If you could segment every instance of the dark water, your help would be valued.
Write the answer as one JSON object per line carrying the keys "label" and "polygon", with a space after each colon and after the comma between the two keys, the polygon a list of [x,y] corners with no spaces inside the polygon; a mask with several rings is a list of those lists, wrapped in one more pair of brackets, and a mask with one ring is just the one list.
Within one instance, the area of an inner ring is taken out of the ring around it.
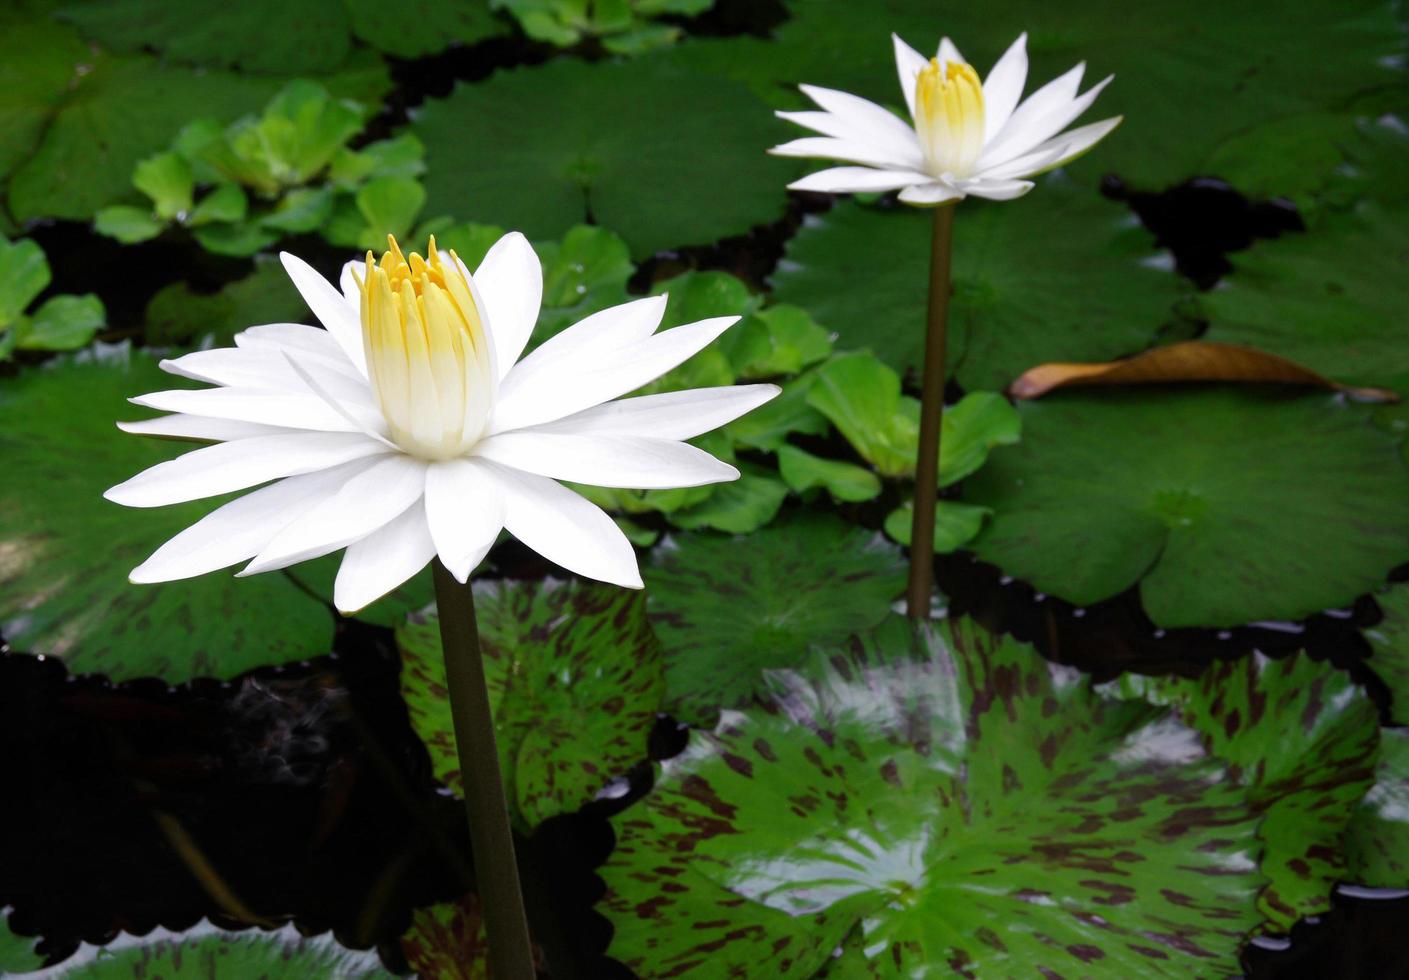
{"label": "dark water", "polygon": [[[208,865],[238,903],[270,922],[292,921],[308,932],[332,931],[350,947],[377,947],[390,968],[406,969],[397,942],[416,907],[455,899],[471,886],[472,862],[460,806],[432,781],[428,755],[410,728],[398,689],[399,663],[389,630],[341,620],[332,653],[302,664],[256,671],[229,682],[200,681],[174,688],[153,680],[113,685],[99,677],[71,677],[61,663],[5,650],[0,666],[0,894],[16,932],[43,937],[39,951],[57,963],[84,941],[101,944],[121,931],[181,930],[203,917],[240,927],[211,895]],[[1386,713],[1389,691],[1364,665],[1368,647],[1360,632],[1381,615],[1372,598],[1292,624],[1267,624],[1224,631],[1154,629],[1133,592],[1085,609],[1046,597],[963,554],[939,559],[938,578],[952,609],[1033,644],[1046,656],[1107,679],[1126,669],[1193,674],[1212,659],[1247,655],[1254,648],[1276,657],[1301,649],[1351,672]],[[520,847],[534,926],[554,978],[629,978],[629,972],[605,957],[611,927],[592,909],[603,888],[594,871],[613,846],[609,818],[649,789],[650,765],[643,758],[620,797],[550,821]],[[145,303],[161,286],[180,279],[208,291],[249,274],[250,261],[211,256],[177,239],[121,247],[75,223],[53,223],[30,230],[55,265],[52,292],[98,292],[110,311],[111,339],[139,335]],[[1130,193],[1111,175],[1102,191],[1132,208],[1191,280],[1208,289],[1229,269],[1227,253],[1302,227],[1294,208],[1284,201],[1250,201],[1216,178],[1200,178],[1158,194]],[[1243,969],[1256,978],[1388,978],[1409,976],[1409,900],[1335,896],[1332,912],[1294,928],[1285,949],[1248,947]],[[384,137],[419,103],[503,67],[541,62],[552,50],[518,40],[496,40],[419,61],[393,63],[394,92],[366,138]],[[781,221],[713,246],[659,255],[644,264],[631,284],[638,290],[686,268],[723,269],[762,285],[805,212],[827,208],[826,198],[800,197]],[[681,21],[694,34],[764,34],[783,17],[781,4],[726,0],[702,17]],[[501,570],[512,577],[539,577],[547,567],[516,545],[495,554]],[[650,756],[660,760],[681,751],[688,733],[664,717],[651,738]],[[877,528],[888,507],[884,501],[845,510],[848,519]],[[330,266],[336,256],[312,240],[305,251]]]}

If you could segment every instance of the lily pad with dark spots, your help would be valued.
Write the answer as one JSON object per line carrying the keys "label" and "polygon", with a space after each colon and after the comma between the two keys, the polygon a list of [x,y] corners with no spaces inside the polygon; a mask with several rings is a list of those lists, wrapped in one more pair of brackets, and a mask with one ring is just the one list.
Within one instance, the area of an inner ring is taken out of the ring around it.
{"label": "lily pad with dark spots", "polygon": [[1229,626],[1262,620],[1294,620],[1350,601],[1376,588],[1409,551],[1409,476],[1395,438],[1370,425],[1366,406],[1348,404],[1333,395],[1246,389],[1208,388],[1062,393],[1019,405],[1023,431],[1021,444],[998,448],[964,487],[964,500],[992,508],[995,514],[971,546],[979,556],[1046,593],[1086,606],[1138,584],[1145,609],[1159,627]]}
{"label": "lily pad with dark spots", "polygon": [[1391,716],[1398,723],[1409,723],[1409,584],[1399,584],[1374,597],[1384,614],[1381,621],[1364,631],[1373,651],[1368,663],[1371,668],[1388,686],[1392,695]]}
{"label": "lily pad with dark spots", "polygon": [[[474,585],[478,622],[506,792],[516,819],[528,829],[554,815],[578,809],[616,777],[647,758],[647,740],[665,691],[659,644],[646,618],[642,593],[596,583],[547,581],[516,584],[482,580]],[[437,619],[433,614],[413,618],[396,632],[403,659],[402,688],[413,726],[429,749],[436,777],[458,793],[461,785]]]}
{"label": "lily pad with dark spots", "polygon": [[391,980],[396,976],[383,967],[375,950],[354,951],[340,945],[331,934],[304,937],[290,924],[270,933],[256,929],[236,932],[221,929],[204,920],[193,928],[176,934],[160,927],[141,937],[125,934],[102,946],[82,945],[77,953],[55,967],[28,975],[33,980],[116,980],[160,977],[164,980],[248,980],[254,976],[266,980]]}
{"label": "lily pad with dark spots", "polygon": [[615,930],[609,953],[645,977],[818,976],[850,937],[854,969],[827,976],[908,977],[1068,976],[1181,977],[1234,974],[1241,937],[1258,921],[1257,808],[1226,762],[1210,755],[1195,732],[1161,705],[1102,697],[1075,670],[1050,664],[1016,640],[995,638],[966,620],[916,627],[894,617],[875,630],[770,678],[772,698],[766,706],[724,713],[714,731],[696,733],[684,754],[666,762],[653,793],[614,819],[618,846],[601,873],[608,887],[604,908]]}
{"label": "lily pad with dark spots", "polygon": [[103,491],[150,466],[196,447],[192,443],[145,438],[118,431],[115,421],[143,416],[126,398],[181,383],[159,370],[154,357],[120,348],[57,361],[0,381],[0,454],[8,474],[0,484],[0,631],[17,651],[58,656],[76,673],[103,673],[115,681],[154,675],[174,684],[198,676],[230,677],[258,666],[303,659],[329,650],[334,622],[331,612],[281,572],[236,579],[231,569],[171,583],[130,585],[127,574],[167,540],[230,497],[154,509],[128,509],[102,499]]}
{"label": "lily pad with dark spots", "polygon": [[1382,730],[1379,762],[1375,774],[1375,783],[1358,807],[1345,838],[1345,845],[1350,871],[1349,877],[1356,883],[1374,887],[1395,888],[1409,887],[1409,729],[1396,728]]}
{"label": "lily pad with dark spots", "polygon": [[880,535],[819,514],[802,512],[742,539],[705,533],[675,535],[643,572],[649,598],[650,616],[664,648],[669,705],[678,716],[693,723],[708,723],[719,708],[737,706],[763,690],[765,669],[796,666],[814,643],[832,643],[879,623],[905,585],[905,570],[898,550]]}
{"label": "lily pad with dark spots", "polygon": [[1264,846],[1260,864],[1268,883],[1259,896],[1258,907],[1274,930],[1287,932],[1298,919],[1328,911],[1333,885],[1347,876],[1341,841],[1358,803],[1373,781],[1379,733],[1376,707],[1346,673],[1303,655],[1273,661],[1258,654],[1214,665],[1195,680],[1128,678],[1122,687],[1178,709],[1184,722],[1199,732],[1207,751],[1233,765],[1232,773],[1248,790],[1252,804],[1264,813],[1257,835]]}

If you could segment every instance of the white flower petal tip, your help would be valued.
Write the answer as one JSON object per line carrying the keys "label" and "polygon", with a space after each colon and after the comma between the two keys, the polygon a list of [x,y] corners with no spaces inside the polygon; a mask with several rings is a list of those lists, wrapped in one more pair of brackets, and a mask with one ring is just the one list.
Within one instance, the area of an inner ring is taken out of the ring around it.
{"label": "white flower petal tip", "polygon": [[[777,145],[767,151],[774,156],[830,159],[849,165],[820,171],[788,184],[790,190],[833,194],[898,191],[905,204],[931,205],[974,195],[1002,201],[1019,196],[1031,187],[1013,183],[1074,159],[1108,132],[1085,127],[1064,134],[1063,129],[1086,111],[1112,78],[1108,77],[1079,95],[1086,64],[1082,62],[1022,100],[1028,71],[1027,32],[1016,37],[983,81],[948,36],[941,40],[934,58],[925,58],[895,33],[891,35],[897,74],[911,119],[910,127],[881,106],[843,92],[803,84],[800,88],[822,111],[778,112],[777,116],[822,134]],[[943,194],[932,186],[938,182],[952,187],[957,193]]]}

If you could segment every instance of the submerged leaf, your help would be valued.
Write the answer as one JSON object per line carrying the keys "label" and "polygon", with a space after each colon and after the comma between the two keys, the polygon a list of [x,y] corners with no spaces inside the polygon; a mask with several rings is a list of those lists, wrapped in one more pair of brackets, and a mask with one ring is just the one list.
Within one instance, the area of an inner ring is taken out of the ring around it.
{"label": "submerged leaf", "polygon": [[972,977],[1023,975],[1165,977],[1235,973],[1242,934],[1257,922],[1256,812],[1245,791],[1166,708],[1096,695],[1074,670],[1051,665],[1014,640],[993,638],[966,620],[916,628],[894,617],[879,628],[772,678],[773,699],[764,707],[725,713],[713,732],[696,733],[685,753],[667,762],[652,794],[614,819],[618,846],[602,870],[614,935],[609,953],[643,975],[815,977],[850,938],[853,976]]}

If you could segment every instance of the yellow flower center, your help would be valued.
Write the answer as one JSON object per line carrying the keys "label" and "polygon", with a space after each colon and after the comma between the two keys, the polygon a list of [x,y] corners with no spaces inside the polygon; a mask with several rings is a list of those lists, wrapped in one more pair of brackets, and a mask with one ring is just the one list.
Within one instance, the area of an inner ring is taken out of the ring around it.
{"label": "yellow flower center", "polygon": [[453,252],[444,258],[430,238],[427,260],[415,253],[405,257],[394,238],[388,235],[389,248],[377,262],[369,250],[360,282],[361,319],[369,378],[394,442],[409,454],[428,459],[446,459],[465,454],[482,434],[493,400],[493,371],[490,339],[470,284]]}
{"label": "yellow flower center", "polygon": [[935,177],[946,173],[960,178],[970,174],[983,148],[985,123],[982,86],[977,72],[970,64],[953,62],[941,66],[938,58],[933,58],[920,72],[916,80],[915,125],[928,171]]}

